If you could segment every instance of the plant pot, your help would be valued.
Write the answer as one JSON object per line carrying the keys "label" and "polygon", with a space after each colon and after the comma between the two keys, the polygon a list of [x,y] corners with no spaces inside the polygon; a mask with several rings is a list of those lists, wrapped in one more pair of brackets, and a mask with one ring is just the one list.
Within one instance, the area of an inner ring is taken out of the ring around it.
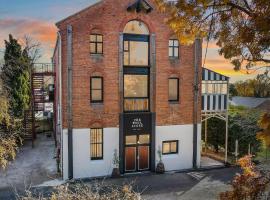
{"label": "plant pot", "polygon": [[119,178],[120,176],[120,172],[119,168],[113,168],[112,174],[111,177],[114,178]]}
{"label": "plant pot", "polygon": [[160,161],[157,165],[156,168],[156,173],[162,174],[165,173],[165,168],[164,163]]}

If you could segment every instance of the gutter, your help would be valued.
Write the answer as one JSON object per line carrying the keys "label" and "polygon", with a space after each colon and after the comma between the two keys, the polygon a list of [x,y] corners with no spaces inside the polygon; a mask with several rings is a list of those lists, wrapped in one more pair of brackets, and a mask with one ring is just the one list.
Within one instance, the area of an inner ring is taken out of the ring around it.
{"label": "gutter", "polygon": [[194,101],[193,112],[193,167],[195,170],[198,166],[197,167],[197,162],[198,154],[197,156],[198,146],[198,112],[199,94],[199,88],[200,90],[199,83],[199,68],[201,55],[201,40],[197,38],[195,41],[194,48],[194,81],[193,86],[194,96],[193,103]]}
{"label": "gutter", "polygon": [[67,94],[67,107],[68,131],[68,178],[69,180],[73,179],[73,128],[72,109],[72,77],[73,69],[72,64],[73,66],[72,51],[72,27],[71,25],[67,25]]}
{"label": "gutter", "polygon": [[62,39],[61,34],[58,30],[57,37],[58,35],[58,52],[59,50],[58,59],[58,89],[58,101],[57,110],[58,118],[57,125],[59,126],[59,130],[61,137],[61,161],[62,165],[61,166],[62,170],[61,170],[63,174],[63,135],[62,118]]}

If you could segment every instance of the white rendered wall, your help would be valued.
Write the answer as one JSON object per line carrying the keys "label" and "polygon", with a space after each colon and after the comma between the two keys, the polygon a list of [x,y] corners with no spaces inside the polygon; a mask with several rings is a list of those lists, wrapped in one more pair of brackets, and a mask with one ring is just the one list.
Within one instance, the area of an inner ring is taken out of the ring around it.
{"label": "white rendered wall", "polygon": [[[193,167],[193,125],[191,124],[189,125],[181,125],[161,126],[157,126],[156,129],[156,163],[159,161],[159,157],[157,153],[159,147],[162,151],[162,142],[164,141],[173,140],[177,140],[179,141],[178,146],[178,154],[162,155],[162,160],[165,165],[165,170],[168,171],[176,170],[189,169]],[[200,141],[201,135],[200,131],[201,127],[199,124],[198,129],[198,154],[197,164],[201,163],[200,162]]]}
{"label": "white rendered wall", "polygon": [[[111,175],[113,167],[113,163],[112,165],[114,151],[116,148],[119,152],[119,128],[103,128],[103,136],[104,140],[103,147],[103,160],[91,160],[90,155],[90,129],[73,129],[73,175],[74,179],[84,178],[91,177],[95,177]],[[67,179],[67,169],[64,169],[64,179]],[[64,160],[67,160],[67,157],[64,152]],[[68,166],[68,162],[64,161],[64,165]],[[63,137],[67,136],[65,133]],[[65,140],[67,144],[67,139]]]}

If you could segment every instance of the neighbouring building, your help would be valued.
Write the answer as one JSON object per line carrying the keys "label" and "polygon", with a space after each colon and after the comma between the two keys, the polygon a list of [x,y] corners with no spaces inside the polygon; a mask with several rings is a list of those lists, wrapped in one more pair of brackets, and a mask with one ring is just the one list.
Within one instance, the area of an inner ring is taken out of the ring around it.
{"label": "neighbouring building", "polygon": [[61,160],[63,179],[105,176],[112,174],[114,151],[119,155],[119,166],[121,174],[146,171],[155,171],[156,165],[159,161],[159,151],[167,171],[195,168],[200,166],[201,116],[201,90],[200,86],[202,74],[201,61],[201,40],[196,40],[193,45],[186,46],[180,45],[172,30],[165,24],[165,15],[158,12],[153,0],[103,0],[61,21],[56,24],[59,30],[57,42],[53,58],[56,71],[55,99],[56,105],[56,127],[59,153]]}

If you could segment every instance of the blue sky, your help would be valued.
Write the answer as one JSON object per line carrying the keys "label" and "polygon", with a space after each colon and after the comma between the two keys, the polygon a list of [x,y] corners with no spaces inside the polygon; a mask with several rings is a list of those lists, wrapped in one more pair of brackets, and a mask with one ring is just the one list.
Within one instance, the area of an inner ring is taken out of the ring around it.
{"label": "blue sky", "polygon": [[[26,35],[30,36],[34,40],[40,42],[43,55],[39,62],[49,62],[52,55],[55,43],[57,30],[54,24],[58,21],[98,1],[99,0],[26,0],[0,0],[0,59],[3,54],[4,40],[8,38],[8,34],[10,33],[15,37],[19,39],[23,38]],[[209,46],[208,53],[205,66],[220,73],[230,76],[232,81],[240,80],[254,77],[254,75],[245,75],[244,72],[234,72],[232,66],[229,61],[218,55],[218,48],[213,41]]]}

